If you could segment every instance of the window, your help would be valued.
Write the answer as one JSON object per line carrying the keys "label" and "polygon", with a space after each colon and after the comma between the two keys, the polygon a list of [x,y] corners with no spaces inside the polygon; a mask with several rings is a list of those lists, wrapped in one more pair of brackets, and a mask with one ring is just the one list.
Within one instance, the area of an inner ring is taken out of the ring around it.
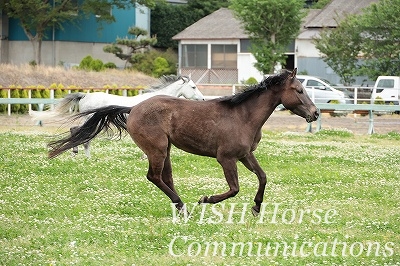
{"label": "window", "polygon": [[295,51],[295,40],[293,40],[286,46],[285,51],[287,53],[294,53]]}
{"label": "window", "polygon": [[306,87],[307,86],[321,87],[324,86],[323,84],[315,80],[308,80],[307,83]]}
{"label": "window", "polygon": [[237,45],[212,45],[211,48],[211,67],[214,68],[219,68],[236,69],[237,67]]}
{"label": "window", "polygon": [[240,42],[240,52],[243,53],[250,53],[250,51],[251,43],[249,39],[241,39]]}
{"label": "window", "polygon": [[198,45],[191,45],[187,44],[189,45],[182,45],[182,59],[181,66],[184,67],[191,68],[189,67],[195,68],[193,67],[202,68],[207,68],[207,46],[206,44]]}
{"label": "window", "polygon": [[394,79],[383,79],[379,80],[379,81],[377,85],[377,87],[386,88],[394,88]]}
{"label": "window", "polygon": [[307,81],[307,85],[305,86],[310,87],[314,87],[314,89],[327,90],[331,90],[322,83],[318,81],[314,80],[311,80],[311,79]]}

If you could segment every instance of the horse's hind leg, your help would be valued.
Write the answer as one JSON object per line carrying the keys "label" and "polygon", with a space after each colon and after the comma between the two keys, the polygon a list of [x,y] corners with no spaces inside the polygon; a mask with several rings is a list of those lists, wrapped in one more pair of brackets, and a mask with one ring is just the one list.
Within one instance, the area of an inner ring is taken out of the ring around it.
{"label": "horse's hind leg", "polygon": [[182,210],[184,205],[179,196],[176,192],[173,185],[171,164],[170,159],[169,152],[170,146],[168,142],[168,137],[158,136],[152,140],[147,136],[143,138],[137,135],[133,138],[136,144],[145,152],[148,158],[149,164],[149,169],[147,175],[147,179],[158,187],[162,191],[166,194],[175,205],[178,210]]}
{"label": "horse's hind leg", "polygon": [[220,158],[218,158],[218,161],[221,165],[223,169],[226,180],[229,186],[229,191],[226,192],[222,194],[210,196],[211,197],[203,196],[199,201],[199,203],[217,203],[222,201],[230,197],[234,197],[239,191],[238,175],[237,170],[236,159]]}
{"label": "horse's hind leg", "polygon": [[259,180],[259,187],[256,195],[254,199],[254,201],[256,205],[252,207],[252,212],[254,216],[258,215],[260,211],[261,203],[263,202],[263,198],[265,190],[266,182],[266,175],[264,171],[263,171],[253,153],[250,153],[249,155],[245,157],[240,160],[245,166],[247,168],[251,171],[256,174]]}
{"label": "horse's hind leg", "polygon": [[90,141],[83,143],[84,148],[86,156],[89,158],[91,157],[90,152]]}
{"label": "horse's hind leg", "polygon": [[[84,148],[86,156],[89,158],[90,158],[90,141],[83,143]],[[70,134],[72,135],[76,133],[80,130],[80,128],[79,126],[75,126],[70,128]],[[78,146],[76,146],[72,148],[73,153],[76,155],[78,152]]]}
{"label": "horse's hind leg", "polygon": [[[70,132],[71,136],[79,131],[79,127],[77,126],[72,127],[70,128]],[[75,156],[78,152],[78,146],[76,146],[72,148],[72,151]]]}
{"label": "horse's hind leg", "polygon": [[[184,205],[180,198],[177,194],[173,186],[172,181],[172,177],[170,178],[163,178],[163,172],[164,162],[167,157],[155,156],[149,156],[148,154],[149,158],[149,169],[147,175],[147,179],[158,187],[162,191],[166,194],[175,205],[178,210],[182,209]],[[168,182],[166,184],[164,181],[164,179]]]}

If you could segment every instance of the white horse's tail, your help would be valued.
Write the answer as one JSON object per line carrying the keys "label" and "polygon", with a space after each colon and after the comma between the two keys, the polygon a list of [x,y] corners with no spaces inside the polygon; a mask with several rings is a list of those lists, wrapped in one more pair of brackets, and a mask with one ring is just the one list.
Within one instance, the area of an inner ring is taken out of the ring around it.
{"label": "white horse's tail", "polygon": [[54,109],[53,110],[41,111],[31,111],[30,114],[31,115],[33,120],[38,121],[53,119],[59,116],[61,116],[66,114],[75,113],[79,111],[78,105],[80,100],[86,96],[86,93],[85,93],[77,92],[79,93],[75,93],[69,94],[67,95],[56,104]]}

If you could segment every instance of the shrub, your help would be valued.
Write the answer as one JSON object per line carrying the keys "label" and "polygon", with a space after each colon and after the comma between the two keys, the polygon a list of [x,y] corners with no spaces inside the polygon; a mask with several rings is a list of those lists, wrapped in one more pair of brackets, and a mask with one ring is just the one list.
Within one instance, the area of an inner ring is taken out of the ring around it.
{"label": "shrub", "polygon": [[139,94],[139,91],[136,89],[130,89],[128,90],[127,91],[127,96],[132,97],[130,96],[135,96]]}
{"label": "shrub", "polygon": [[245,84],[249,85],[253,85],[258,84],[258,81],[253,77],[248,78],[245,82]]}
{"label": "shrub", "polygon": [[117,67],[114,63],[110,62],[108,62],[104,64],[104,68],[109,69],[116,69]]}
{"label": "shrub", "polygon": [[94,71],[98,72],[103,70],[104,69],[104,65],[102,61],[99,59],[94,59],[89,55],[82,59],[79,65],[79,69],[90,71]]}
{"label": "shrub", "polygon": [[89,56],[84,57],[81,61],[79,65],[79,69],[88,70],[90,70],[90,67],[91,63],[93,60],[92,56],[88,55]]}
{"label": "shrub", "polygon": [[41,89],[41,94],[42,98],[50,98],[50,90],[48,89],[43,89],[42,91]]}
{"label": "shrub", "polygon": [[[0,89],[0,98],[7,98],[8,96],[8,90],[4,89]],[[0,113],[4,113],[7,112],[7,104],[0,104]]]}
{"label": "shrub", "polygon": [[54,98],[62,98],[63,97],[63,93],[61,89],[60,88],[56,88],[58,89],[55,89],[54,94]]}
{"label": "shrub", "polygon": [[152,72],[153,76],[157,77],[161,77],[161,76],[169,73],[170,72],[169,65],[168,61],[164,58],[162,57],[158,57],[154,59],[153,64],[153,70]]}
{"label": "shrub", "polygon": [[[29,105],[27,104],[20,104],[20,106],[19,113],[23,114],[27,113],[29,109]],[[19,91],[19,97],[22,98],[28,98],[28,91],[23,89],[17,91]]]}
{"label": "shrub", "polygon": [[92,70],[98,72],[102,71],[104,69],[103,62],[99,59],[95,59],[90,62],[90,70]]}
{"label": "shrub", "polygon": [[[33,89],[31,92],[31,98],[42,98],[41,94],[39,89]],[[37,104],[33,104],[32,106],[32,110],[36,111],[39,110],[38,106]]]}
{"label": "shrub", "polygon": [[[20,109],[21,104],[12,104],[11,107],[11,112],[14,113],[18,113]],[[11,98],[19,98],[20,94],[19,96],[19,91],[16,89],[12,89],[10,93]]]}
{"label": "shrub", "polygon": [[[168,70],[164,69],[165,72],[164,75],[172,74],[176,74],[177,70],[176,66],[178,62],[178,59],[176,54],[173,50],[169,50],[162,52],[156,50],[152,50],[146,53],[134,54],[134,62],[131,67],[131,68],[139,71],[144,73],[148,75],[155,75],[154,71],[155,67],[154,63],[156,62],[156,58],[160,57],[164,59],[168,62]],[[157,63],[161,62],[161,60],[157,60]]]}
{"label": "shrub", "polygon": [[374,103],[375,104],[380,104],[378,105],[385,104],[385,101],[379,96],[375,98]]}
{"label": "shrub", "polygon": [[122,96],[123,94],[122,90],[118,89],[113,89],[109,90],[109,92],[110,94]]}

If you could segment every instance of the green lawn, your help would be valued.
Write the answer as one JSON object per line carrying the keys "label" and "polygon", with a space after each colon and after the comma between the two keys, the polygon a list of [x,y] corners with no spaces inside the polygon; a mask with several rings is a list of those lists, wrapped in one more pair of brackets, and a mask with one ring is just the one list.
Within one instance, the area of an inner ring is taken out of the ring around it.
{"label": "green lawn", "polygon": [[268,181],[262,213],[255,219],[250,211],[257,188],[257,177],[239,165],[240,192],[237,196],[217,205],[196,205],[200,197],[224,192],[227,188],[221,169],[214,159],[196,156],[174,149],[172,157],[176,188],[192,213],[189,220],[184,217],[174,220],[174,212],[167,197],[145,178],[147,163],[141,152],[127,136],[119,141],[99,138],[92,142],[92,159],[86,159],[83,152],[74,158],[69,151],[52,160],[47,159],[47,143],[52,135],[45,133],[0,133],[0,265],[255,265],[400,265],[400,133],[391,133],[386,135],[356,136],[344,131],[323,131],[316,134],[290,134],[266,132],[255,154],[267,175]]}

